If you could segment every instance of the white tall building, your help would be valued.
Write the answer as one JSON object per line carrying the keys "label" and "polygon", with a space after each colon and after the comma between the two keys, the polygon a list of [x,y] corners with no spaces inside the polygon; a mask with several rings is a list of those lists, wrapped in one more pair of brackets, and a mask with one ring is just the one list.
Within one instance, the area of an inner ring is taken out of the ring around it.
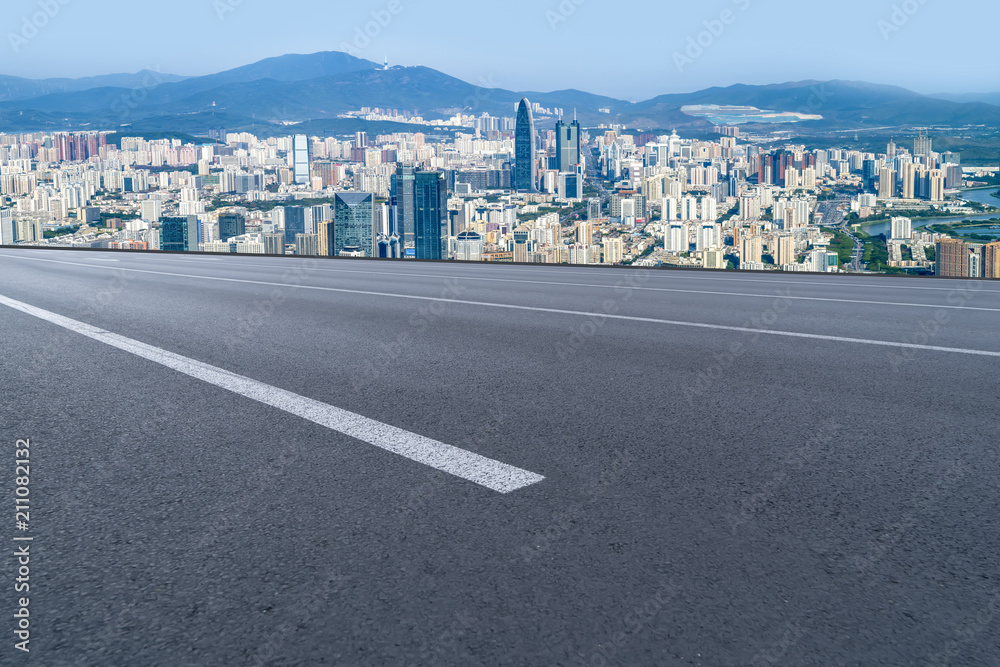
{"label": "white tall building", "polygon": [[672,197],[663,199],[662,206],[661,218],[664,222],[671,221],[676,221],[680,219],[680,212],[678,202],[678,200]]}
{"label": "white tall building", "polygon": [[0,245],[13,245],[16,238],[16,228],[12,210],[8,208],[0,208]]}
{"label": "white tall building", "polygon": [[685,224],[675,224],[669,226],[666,231],[665,238],[665,250],[668,252],[677,253],[688,252],[690,248],[688,226]]}
{"label": "white tall building", "polygon": [[714,197],[704,197],[701,201],[701,220],[708,222],[713,222],[718,219],[718,204]]}
{"label": "white tall building", "polygon": [[891,239],[898,240],[910,241],[912,236],[912,222],[910,218],[902,217],[893,217],[891,220]]}
{"label": "white tall building", "polygon": [[292,164],[295,183],[298,185],[305,185],[309,183],[310,170],[309,167],[309,144],[307,135],[295,135],[293,139]]}
{"label": "white tall building", "polygon": [[721,226],[711,223],[707,223],[701,225],[698,229],[696,240],[696,250],[700,251],[718,248],[722,246],[721,235]]}

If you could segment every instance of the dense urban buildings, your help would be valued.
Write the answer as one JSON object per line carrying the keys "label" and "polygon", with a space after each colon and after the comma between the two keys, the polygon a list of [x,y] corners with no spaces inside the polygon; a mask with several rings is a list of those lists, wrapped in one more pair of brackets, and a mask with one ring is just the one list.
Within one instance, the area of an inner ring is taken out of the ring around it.
{"label": "dense urban buildings", "polygon": [[[120,249],[567,264],[624,264],[750,270],[812,271],[891,270],[947,276],[996,277],[996,247],[926,228],[935,220],[990,212],[960,190],[996,176],[996,169],[962,166],[960,154],[934,152],[930,136],[915,136],[912,151],[893,140],[878,154],[840,148],[815,148],[719,126],[715,139],[644,133],[614,124],[586,128],[563,113],[523,99],[505,117],[458,115],[449,121],[452,132],[355,133],[346,137],[288,136],[260,137],[246,133],[222,133],[195,142],[110,135],[106,132],[0,134],[0,240],[4,244],[65,245]],[[882,230],[863,241],[860,235],[880,225]]]}

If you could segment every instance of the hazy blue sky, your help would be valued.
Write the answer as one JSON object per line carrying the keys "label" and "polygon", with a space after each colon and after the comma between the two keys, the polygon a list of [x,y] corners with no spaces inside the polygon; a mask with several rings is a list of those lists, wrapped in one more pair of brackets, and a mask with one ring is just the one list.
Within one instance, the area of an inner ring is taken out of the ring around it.
{"label": "hazy blue sky", "polygon": [[[278,2],[259,0],[172,0],[168,2],[125,0],[6,0],[0,73],[35,78],[62,76],[75,77],[152,68],[185,76],[212,73],[285,53],[308,53],[361,44],[356,35],[380,12],[387,25],[368,26],[376,35],[360,54],[379,63],[386,54],[394,64],[426,65],[466,80],[516,90],[552,90],[576,88],[626,99],[645,99],[662,93],[691,91],[715,85],[772,83],[808,79],[852,79],[905,86],[923,93],[1000,91],[1000,62],[995,44],[1000,8],[995,0],[717,0],[682,2],[658,0],[510,0],[494,3],[460,0],[306,0]],[[48,4],[51,17],[40,14]]]}

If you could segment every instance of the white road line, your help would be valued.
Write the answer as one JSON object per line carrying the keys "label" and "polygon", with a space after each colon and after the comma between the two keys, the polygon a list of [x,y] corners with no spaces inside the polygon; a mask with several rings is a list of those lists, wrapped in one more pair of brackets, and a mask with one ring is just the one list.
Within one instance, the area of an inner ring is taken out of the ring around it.
{"label": "white road line", "polygon": [[[815,334],[693,322],[568,310],[431,297],[325,287],[217,277],[146,270],[117,268],[113,270],[192,279],[308,290],[435,302],[512,310],[516,310],[625,321],[629,321],[694,328],[827,341],[962,354],[1000,358],[1000,352],[960,348],[955,348]],[[92,265],[39,259],[33,261],[40,261],[79,266],[87,268],[106,268]]]}
{"label": "white road line", "polygon": [[[701,290],[633,286],[624,283],[616,284],[591,284],[530,280],[425,274],[406,272],[364,271],[341,269],[329,269],[317,268],[312,270],[328,272],[373,275],[383,275],[409,277],[511,283],[554,286],[563,286],[606,289],[625,289],[643,291],[741,297],[750,298],[760,298],[772,300],[776,298],[791,300],[846,303],[903,307],[968,310],[1000,312],[1000,308],[994,308],[929,304],[924,304],[816,297],[795,296],[778,294],[763,294],[737,293]],[[267,265],[251,264],[244,264],[249,267],[264,267]]]}
{"label": "white road line", "polygon": [[294,415],[356,439],[498,492],[506,494],[542,481],[542,476],[365,417],[165,350],[64,317],[0,295],[0,304],[25,313],[223,389]]}
{"label": "white road line", "polygon": [[[315,269],[319,271],[384,275],[457,280],[471,280],[508,283],[519,283],[531,285],[549,285],[563,287],[583,287],[599,289],[618,289],[639,290],[649,292],[667,292],[677,294],[702,294],[708,296],[732,296],[750,299],[780,299],[792,301],[815,301],[827,303],[852,303],[871,306],[890,306],[898,308],[932,308],[936,310],[972,310],[993,313],[1000,313],[1000,308],[987,308],[979,306],[956,306],[928,303],[906,303],[891,301],[869,301],[861,299],[835,299],[827,297],[809,296],[795,296],[780,294],[752,294],[741,292],[717,292],[706,290],[688,290],[663,287],[633,287],[627,284],[605,285],[557,282],[536,280],[518,280],[511,278],[484,278],[464,276],[447,276],[413,273],[401,273],[381,271],[355,271],[348,269]],[[73,262],[62,262],[57,260],[24,257],[20,259],[78,266],[91,266],[88,264],[77,264]],[[156,272],[143,269],[119,269],[123,271],[134,271],[152,273]],[[245,264],[241,266],[264,266],[260,264]],[[224,280],[221,278],[209,278],[205,275],[205,279]],[[0,255],[5,258],[12,255]]]}
{"label": "white road line", "polygon": [[[746,283],[767,283],[783,285],[800,285],[824,288],[872,288],[953,292],[960,291],[961,287],[956,283],[954,287],[934,287],[911,285],[897,285],[866,283],[853,283],[842,277],[831,277],[825,280],[819,278],[814,281],[786,279],[770,279],[753,277],[739,278],[727,278],[704,275],[695,275],[696,270],[658,271],[654,277],[696,281],[712,281]],[[582,271],[565,268],[544,269],[527,266],[517,266],[522,270],[544,272],[550,276],[556,270],[562,275],[583,275],[591,277],[598,275],[621,277],[627,276],[634,272],[611,269],[595,269],[588,271]],[[239,266],[251,266],[265,268],[278,268],[288,270],[290,266],[251,264],[241,262]],[[500,268],[483,263],[483,270],[505,271],[507,267]],[[458,275],[440,277],[484,280],[491,279]],[[351,272],[345,269],[319,268],[315,270],[329,272]],[[987,293],[1000,294],[1000,290],[993,290],[985,288],[976,293]],[[151,258],[169,260],[174,257],[150,255]],[[469,264],[455,264],[454,269],[469,268]],[[419,274],[398,273],[402,276]],[[247,254],[238,258],[251,258]],[[296,259],[309,260],[308,256]],[[277,262],[289,262],[286,258]],[[613,287],[607,285],[601,287]]]}

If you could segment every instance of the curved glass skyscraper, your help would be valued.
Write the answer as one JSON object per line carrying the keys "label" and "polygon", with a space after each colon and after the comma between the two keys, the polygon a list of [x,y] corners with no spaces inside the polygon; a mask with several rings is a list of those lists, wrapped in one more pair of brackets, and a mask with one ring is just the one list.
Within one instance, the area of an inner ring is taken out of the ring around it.
{"label": "curved glass skyscraper", "polygon": [[531,105],[528,99],[524,97],[519,104],[516,121],[515,136],[515,158],[513,186],[515,190],[537,192],[537,170],[536,137]]}

